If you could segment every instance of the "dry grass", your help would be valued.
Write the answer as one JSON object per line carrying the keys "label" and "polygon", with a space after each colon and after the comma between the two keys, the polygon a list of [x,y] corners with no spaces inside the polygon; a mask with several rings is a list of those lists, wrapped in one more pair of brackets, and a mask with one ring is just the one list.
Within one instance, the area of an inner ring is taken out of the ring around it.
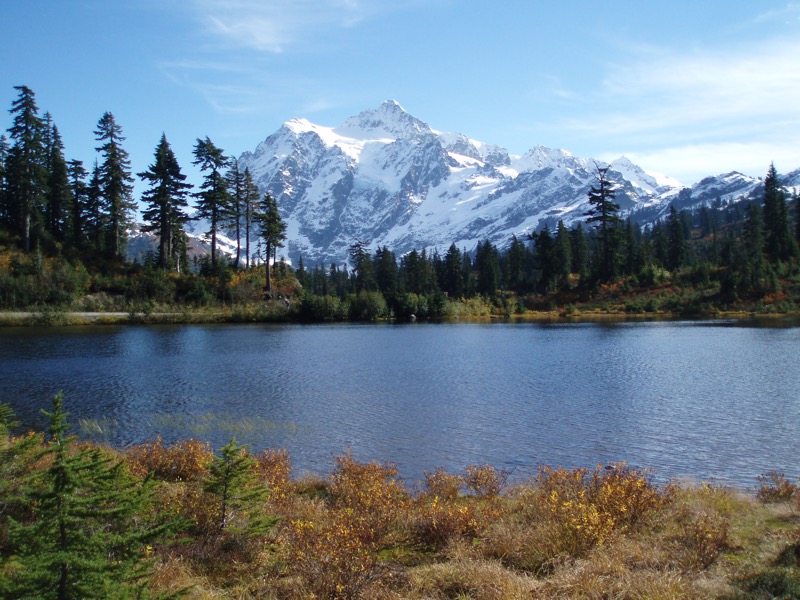
{"label": "dry grass", "polygon": [[758,496],[707,485],[655,485],[648,473],[620,465],[594,469],[542,469],[536,478],[512,489],[503,489],[503,475],[487,465],[468,467],[460,475],[436,470],[415,488],[406,488],[392,465],[358,462],[348,454],[338,458],[336,471],[326,478],[291,479],[291,463],[286,452],[264,452],[251,467],[272,493],[258,509],[279,519],[270,532],[220,532],[207,524],[211,504],[202,491],[211,450],[203,444],[187,442],[168,447],[158,441],[131,449],[123,456],[133,473],[154,475],[159,500],[147,520],[179,515],[188,525],[182,537],[165,537],[149,550],[156,561],[150,587],[166,595],[185,590],[188,599],[352,599],[399,600],[555,598],[618,599],[716,598],[722,600],[800,598],[800,508],[796,486],[779,477],[766,477]]}
{"label": "dry grass", "polygon": [[178,547],[162,558],[152,586],[167,593],[192,585],[188,598],[320,598],[399,600],[557,598],[598,599],[791,598],[800,584],[800,522],[794,497],[770,505],[733,490],[703,485],[655,486],[647,473],[618,465],[608,469],[542,470],[536,480],[501,492],[497,473],[485,466],[467,468],[462,475],[437,470],[427,475],[415,494],[404,488],[391,465],[358,462],[344,454],[331,477],[290,480],[286,454],[266,453],[258,466],[279,497],[268,505],[282,518],[271,539],[262,541],[262,551],[251,556],[249,565],[210,568],[206,563],[215,557],[182,556]]}

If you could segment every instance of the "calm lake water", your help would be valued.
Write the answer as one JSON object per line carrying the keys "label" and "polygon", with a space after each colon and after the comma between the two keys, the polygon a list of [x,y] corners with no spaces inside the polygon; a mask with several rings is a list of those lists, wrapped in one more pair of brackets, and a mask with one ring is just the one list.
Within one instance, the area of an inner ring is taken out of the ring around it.
{"label": "calm lake water", "polygon": [[0,402],[9,402],[26,427],[46,428],[41,411],[59,389],[77,433],[121,446],[162,436],[166,442],[189,437],[205,438],[218,448],[234,435],[256,452],[268,447],[289,449],[295,474],[330,472],[336,456],[350,448],[357,459],[394,462],[410,484],[438,465],[454,471],[486,462],[522,478],[534,474],[538,465],[589,466],[619,461],[655,469],[658,480],[681,477],[750,487],[767,470],[781,470],[794,479],[800,477],[800,327],[754,327],[718,321],[601,324],[434,324],[285,326],[263,325],[152,326],[0,329]]}

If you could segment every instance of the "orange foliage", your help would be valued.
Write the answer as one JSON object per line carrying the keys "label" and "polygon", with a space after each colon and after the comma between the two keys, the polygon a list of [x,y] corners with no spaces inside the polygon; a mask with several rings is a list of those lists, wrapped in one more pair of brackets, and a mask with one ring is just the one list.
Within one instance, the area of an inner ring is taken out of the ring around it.
{"label": "orange foliage", "polygon": [[132,473],[142,476],[152,473],[156,478],[168,481],[198,481],[207,476],[213,456],[209,443],[191,439],[178,442],[166,448],[160,435],[155,442],[134,445],[126,451],[125,458]]}

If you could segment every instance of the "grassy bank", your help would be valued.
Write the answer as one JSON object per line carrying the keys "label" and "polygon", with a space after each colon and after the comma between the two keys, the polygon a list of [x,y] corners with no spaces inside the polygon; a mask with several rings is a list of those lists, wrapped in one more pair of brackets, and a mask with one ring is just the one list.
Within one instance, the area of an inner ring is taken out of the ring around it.
{"label": "grassy bank", "polygon": [[[800,597],[800,491],[778,474],[765,475],[756,494],[706,485],[655,484],[650,473],[620,465],[575,470],[541,468],[536,478],[507,486],[505,474],[487,465],[470,466],[458,474],[437,470],[412,485],[399,480],[392,465],[359,462],[347,453],[338,458],[335,471],[325,477],[291,477],[291,458],[283,451],[267,451],[254,456],[235,444],[215,452],[205,443],[189,440],[168,447],[159,441],[134,446],[122,452],[71,441],[69,454],[84,461],[93,451],[97,460],[120,465],[127,477],[151,495],[131,521],[135,527],[168,521],[180,522],[179,530],[169,529],[140,548],[142,563],[147,565],[147,593],[154,595],[183,591],[188,598],[367,598],[371,599],[662,598],[792,598]],[[52,447],[41,435],[4,441],[0,501],[0,578],[18,575],[24,567],[10,521],[31,523],[47,517],[24,497],[44,485],[53,468]],[[93,487],[86,481],[69,494],[89,498]],[[111,509],[102,527],[124,530]]]}

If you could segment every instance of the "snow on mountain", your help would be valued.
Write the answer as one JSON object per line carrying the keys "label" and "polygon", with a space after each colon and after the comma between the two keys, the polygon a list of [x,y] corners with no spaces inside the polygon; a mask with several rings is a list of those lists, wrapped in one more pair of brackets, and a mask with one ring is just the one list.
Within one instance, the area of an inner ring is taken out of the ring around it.
{"label": "snow on mountain", "polygon": [[452,242],[469,251],[485,238],[504,248],[513,236],[522,237],[544,226],[555,227],[559,219],[570,225],[585,218],[588,191],[597,181],[597,167],[609,167],[609,175],[619,185],[616,198],[624,215],[643,221],[662,217],[672,202],[685,206],[748,195],[759,185],[758,180],[736,173],[706,179],[689,189],[669,177],[645,171],[623,156],[609,164],[575,156],[564,150],[536,146],[523,155],[511,155],[504,148],[473,140],[463,135],[438,131],[405,111],[397,102],[389,99],[376,108],[358,113],[337,127],[320,126],[303,119],[290,120],[251,151],[240,155],[240,168],[248,167],[260,189],[274,195],[288,227],[286,255],[294,263],[301,255],[307,265],[346,261],[349,247],[356,240],[368,241],[372,250],[385,245],[398,254],[424,248],[444,253]]}

